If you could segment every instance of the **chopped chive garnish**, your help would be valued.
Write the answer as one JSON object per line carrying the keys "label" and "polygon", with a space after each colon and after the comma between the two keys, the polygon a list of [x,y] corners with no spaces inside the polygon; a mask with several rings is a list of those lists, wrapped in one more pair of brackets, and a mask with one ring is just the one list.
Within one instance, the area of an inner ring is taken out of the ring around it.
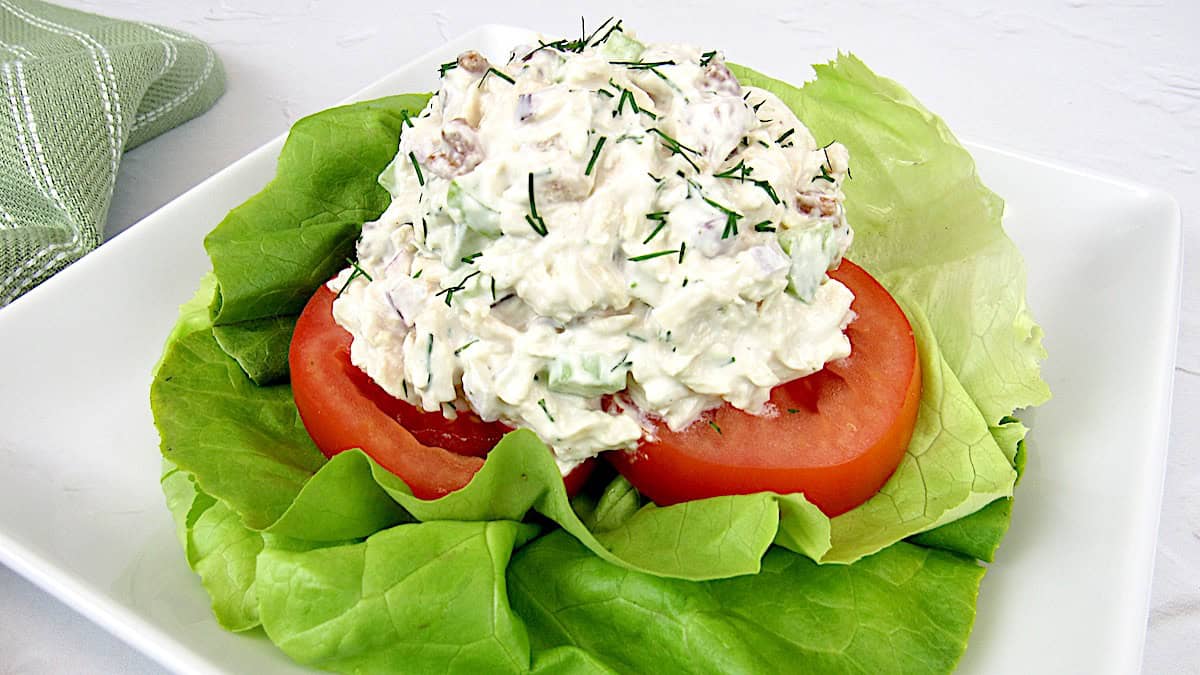
{"label": "chopped chive garnish", "polygon": [[444,77],[447,72],[458,67],[457,59],[449,62],[444,63],[439,66],[439,76]]}
{"label": "chopped chive garnish", "polygon": [[614,372],[618,369],[623,366],[627,366],[632,365],[627,359],[629,355],[628,351],[619,361],[614,367],[610,369],[610,373]]}
{"label": "chopped chive garnish", "polygon": [[553,415],[549,411],[545,399],[543,398],[538,401],[538,404],[542,409],[551,423],[555,422]]}
{"label": "chopped chive garnish", "polygon": [[[621,134],[614,143],[618,143],[626,141],[632,141],[640,145],[643,141],[643,136],[639,135],[631,134]],[[653,114],[648,111],[642,111],[648,114]]]}
{"label": "chopped chive garnish", "polygon": [[686,247],[686,242],[681,242],[680,249],[679,247],[678,263],[683,263]]}
{"label": "chopped chive garnish", "polygon": [[835,183],[836,181],[828,171],[828,169],[823,163],[820,167],[821,173],[813,178],[810,182],[814,182],[818,180],[825,180],[831,183]]}
{"label": "chopped chive garnish", "polygon": [[772,226],[770,220],[766,220],[761,222],[754,225],[754,230],[757,232],[775,232],[776,228]]}
{"label": "chopped chive garnish", "polygon": [[567,44],[566,40],[561,39],[550,42],[544,42],[539,39],[539,46],[528,53],[520,60],[525,61],[529,61],[535,53],[548,48],[560,51],[564,51]]}
{"label": "chopped chive garnish", "polygon": [[492,276],[490,283],[491,296],[494,302],[496,299],[496,279]]}
{"label": "chopped chive garnish", "polygon": [[434,335],[430,332],[427,349],[426,360],[427,378],[425,388],[427,388],[431,385],[433,376],[432,371],[432,352],[434,340]]}
{"label": "chopped chive garnish", "polygon": [[735,179],[744,182],[749,174],[753,172],[752,168],[745,165],[744,159],[741,159],[738,164],[723,172],[713,174],[714,178]]}
{"label": "chopped chive garnish", "polygon": [[652,174],[648,172],[647,171],[647,176],[652,179],[655,183],[661,183],[663,180],[663,178],[657,177]]}
{"label": "chopped chive garnish", "polygon": [[[581,52],[583,49],[587,47],[600,31],[604,29],[614,18],[610,16],[598,27],[589,35],[581,38],[581,41],[577,51]],[[581,29],[583,26],[583,21],[581,16]]]}
{"label": "chopped chive garnish", "polygon": [[722,434],[720,427],[713,421],[712,422],[711,420],[707,422],[709,426],[719,434]]}
{"label": "chopped chive garnish", "polygon": [[[763,147],[768,148],[771,146],[766,142],[760,139],[756,142]],[[786,147],[788,146],[783,146]]]}
{"label": "chopped chive garnish", "polygon": [[404,396],[406,399],[409,397],[408,384],[406,380],[402,380],[402,387]]}
{"label": "chopped chive garnish", "polygon": [[601,136],[598,140],[594,148],[590,159],[585,170],[585,175],[590,175],[602,148],[607,140],[607,136]]}
{"label": "chopped chive garnish", "polygon": [[369,281],[373,281],[373,278],[364,270],[360,266],[357,262],[347,257],[346,262],[353,268],[346,281],[334,298],[339,298],[354,280],[360,277],[364,277]]}
{"label": "chopped chive garnish", "polygon": [[627,100],[631,108],[635,113],[641,112],[630,90],[622,88],[618,104],[613,114],[614,117],[620,115],[623,109],[624,104]]}
{"label": "chopped chive garnish", "polygon": [[476,270],[463,278],[457,285],[445,288],[436,293],[434,297],[444,295],[446,296],[444,301],[447,306],[451,306],[452,300],[454,293],[464,290],[468,281],[482,272]]}
{"label": "chopped chive garnish", "polygon": [[423,271],[423,269],[419,270],[418,270],[416,274],[412,275],[412,279],[417,279],[422,275]]}
{"label": "chopped chive garnish", "polygon": [[699,171],[699,168],[692,159],[685,154],[686,151],[700,157],[700,153],[694,149],[682,144],[657,128],[652,127],[647,130],[648,133],[654,133],[658,135],[664,146],[674,154],[681,156],[694,170]]}
{"label": "chopped chive garnish", "polygon": [[478,252],[459,258],[463,263],[468,264],[473,264],[475,260],[482,256],[482,252]]}
{"label": "chopped chive garnish", "polygon": [[421,169],[417,160],[414,152],[410,151],[409,156],[420,186],[424,186],[425,183]]}
{"label": "chopped chive garnish", "polygon": [[642,244],[646,244],[656,236],[666,225],[665,213],[663,213],[661,218],[652,218],[655,214],[647,214],[647,218],[654,220],[658,220],[658,224],[644,240]]}
{"label": "chopped chive garnish", "polygon": [[604,96],[612,99],[615,95],[607,90],[602,88],[599,88],[596,93]]}
{"label": "chopped chive garnish", "polygon": [[[604,36],[592,43],[591,46],[596,46],[607,41],[613,32],[618,31],[624,32],[621,25],[623,20],[618,20],[604,35]],[[603,29],[603,23],[601,27]]]}
{"label": "chopped chive garnish", "polygon": [[457,348],[453,353],[456,357],[465,350],[480,340],[474,339]]}
{"label": "chopped chive garnish", "polygon": [[682,283],[682,287],[686,287],[688,285],[689,281],[690,280],[686,277],[685,277]]}
{"label": "chopped chive garnish", "polygon": [[753,112],[757,113],[760,107],[765,103],[765,99],[761,101],[753,106],[752,107]]}
{"label": "chopped chive garnish", "polygon": [[712,59],[716,56],[717,52],[714,50],[712,51],[704,52],[701,56],[701,58],[699,62],[700,66],[704,67],[708,66]]}
{"label": "chopped chive garnish", "polygon": [[401,130],[406,123],[409,128],[415,127],[409,115],[407,110],[402,110],[401,115],[402,119]]}
{"label": "chopped chive garnish", "polygon": [[534,186],[534,176],[531,171],[528,175],[528,194],[530,209],[531,213],[525,216],[526,221],[536,233],[543,237],[547,236],[548,229],[544,221],[537,213]]}
{"label": "chopped chive garnish", "polygon": [[647,70],[655,68],[659,66],[676,65],[676,63],[672,60],[652,62],[644,62],[640,61],[610,61],[609,65],[617,65],[624,66],[630,69],[639,70]]}
{"label": "chopped chive garnish", "polygon": [[526,221],[536,233],[543,237],[547,236],[548,232],[544,224],[530,215],[526,215],[525,218]]}
{"label": "chopped chive garnish", "polygon": [[515,293],[510,293],[493,302],[489,307],[494,308],[504,302],[514,297],[515,297]]}
{"label": "chopped chive garnish", "polygon": [[682,253],[682,249],[673,249],[669,250],[658,251],[653,253],[645,254],[628,258],[629,261],[634,262],[639,262],[648,260],[669,255],[673,255],[678,253]]}
{"label": "chopped chive garnish", "polygon": [[697,156],[701,154],[700,152],[694,149],[680,143],[657,128],[651,128],[646,131],[651,133],[655,133],[661,137],[666,142],[679,149],[685,150]]}
{"label": "chopped chive garnish", "polygon": [[515,84],[515,80],[508,75],[494,67],[489,67],[480,80],[477,87],[481,87],[489,75],[494,74],[510,84]]}
{"label": "chopped chive garnish", "polygon": [[774,204],[781,204],[780,200],[773,187],[767,180],[754,180],[753,183],[758,187],[765,191]]}
{"label": "chopped chive garnish", "polygon": [[[682,90],[662,72],[655,67],[651,67],[647,69],[652,73],[665,82],[673,89],[682,94]],[[685,95],[684,99],[685,103],[689,102]]]}
{"label": "chopped chive garnish", "polygon": [[643,241],[643,244],[648,244],[654,237],[658,235],[667,224],[665,220],[660,220],[655,227],[647,236]]}
{"label": "chopped chive garnish", "polygon": [[707,197],[702,197],[705,202],[717,209],[726,215],[726,223],[721,238],[725,239],[732,235],[738,235],[737,221],[745,216]]}
{"label": "chopped chive garnish", "polygon": [[788,408],[787,411],[790,414],[795,414],[800,412],[800,410],[795,408]]}
{"label": "chopped chive garnish", "polygon": [[776,143],[781,144],[795,132],[795,128],[790,128],[785,132],[777,139],[776,138]]}
{"label": "chopped chive garnish", "polygon": [[847,166],[847,170],[846,172],[849,179],[853,180],[852,174],[849,166]]}
{"label": "chopped chive garnish", "polygon": [[347,258],[346,261],[355,270],[351,273],[364,277],[369,281],[373,281],[373,278],[361,267],[357,261]]}
{"label": "chopped chive garnish", "polygon": [[630,333],[626,333],[626,336],[635,341],[644,343],[648,341],[643,337]]}

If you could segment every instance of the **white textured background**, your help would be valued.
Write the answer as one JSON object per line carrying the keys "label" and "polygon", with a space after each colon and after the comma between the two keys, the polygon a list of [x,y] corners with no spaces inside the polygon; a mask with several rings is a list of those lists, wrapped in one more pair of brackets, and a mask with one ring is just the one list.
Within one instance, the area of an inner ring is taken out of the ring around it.
{"label": "white textured background", "polygon": [[[1123,2],[1067,1],[802,3],[660,2],[553,3],[515,7],[498,1],[422,4],[387,0],[193,0],[62,0],[65,4],[94,12],[164,24],[195,34],[215,46],[228,72],[227,93],[208,114],[125,156],[107,231],[110,237],[277,134],[301,116],[329,106],[443,41],[484,23],[509,23],[556,34],[575,35],[581,14],[597,22],[615,13],[647,39],[685,41],[722,48],[729,58],[797,83],[809,77],[808,63],[830,59],[838,49],[855,52],[877,71],[900,81],[963,137],[1162,187],[1181,203],[1185,233],[1183,300],[1170,453],[1144,664],[1146,673],[1200,673],[1200,415],[1200,166],[1200,2],[1129,0]],[[0,567],[0,674],[78,672],[159,672],[159,668],[6,569]]]}

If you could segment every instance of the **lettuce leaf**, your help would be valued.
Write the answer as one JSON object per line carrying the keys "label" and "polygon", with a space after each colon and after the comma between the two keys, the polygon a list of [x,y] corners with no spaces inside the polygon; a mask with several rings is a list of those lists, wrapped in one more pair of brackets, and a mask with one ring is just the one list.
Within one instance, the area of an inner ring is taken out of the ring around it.
{"label": "lettuce leaf", "polygon": [[352,253],[362,223],[377,218],[391,201],[389,195],[375,180],[396,153],[403,112],[413,113],[423,108],[430,95],[410,94],[338,107],[302,119],[294,125],[278,161],[276,177],[265,189],[231,212],[204,240],[218,283],[218,293],[212,309],[214,325],[299,313],[316,287],[337,272]]}
{"label": "lettuce leaf", "polygon": [[671,663],[692,672],[779,672],[784,663],[789,672],[940,672],[952,669],[963,649],[974,617],[974,601],[984,570],[972,560],[958,555],[902,543],[848,566],[817,565],[804,557],[776,547],[766,554],[760,574],[707,582],[668,580],[630,571],[599,560],[561,530],[543,537],[518,551],[508,571],[511,606],[527,621],[535,651],[570,645],[583,649],[617,672],[661,672]]}
{"label": "lettuce leaf", "polygon": [[263,386],[284,381],[288,378],[288,351],[298,315],[286,316],[277,316],[212,327],[213,337],[224,352],[233,358],[255,384]]}
{"label": "lettuce leaf", "polygon": [[[910,316],[920,347],[925,386],[914,439],[901,466],[876,497],[832,520],[799,495],[759,494],[704,500],[663,508],[648,503],[622,478],[600,481],[569,502],[547,447],[526,430],[505,436],[467,488],[437,500],[418,500],[399,479],[356,450],[325,460],[306,436],[285,384],[261,386],[284,375],[292,318],[315,287],[342,265],[363,222],[379,216],[388,198],[375,179],[395,153],[401,111],[417,112],[426,95],[399,96],[328,110],[297,123],[281,155],[278,176],[264,191],[231,213],[205,241],[215,267],[173,330],[152,386],[151,401],[168,464],[162,483],[190,564],[200,573],[221,624],[238,631],[258,624],[297,661],[336,670],[461,668],[550,672],[609,672],[703,663],[705,668],[763,670],[783,662],[817,670],[946,670],[956,663],[969,633],[979,579],[1008,526],[1012,491],[1023,462],[1025,428],[1008,417],[1015,407],[1042,402],[1049,394],[1039,376],[1040,332],[1025,308],[1023,262],[1000,226],[1001,200],[980,184],[971,159],[941,122],[895,83],[875,75],[853,56],[817,67],[818,79],[799,89],[734,66],[743,83],[767,88],[793,108],[821,141],[837,139],[850,147],[855,177],[845,188],[857,240],[851,256],[889,287]],[[532,512],[558,525],[537,539]]]}
{"label": "lettuce leaf", "polygon": [[1040,376],[1038,363],[1045,357],[1040,332],[1025,304],[1025,274],[1022,256],[1002,229],[1003,201],[981,183],[970,156],[939,117],[930,112],[896,82],[876,75],[854,55],[841,55],[835,62],[814,66],[818,77],[799,89],[743,67],[730,66],[742,84],[766,88],[792,108],[821,144],[835,140],[849,148],[854,178],[845,183],[847,216],[856,233],[850,256],[874,274],[892,292],[901,294],[925,311],[944,358],[990,425],[1020,408],[1040,404],[1049,399],[1049,389]]}
{"label": "lettuce leaf", "polygon": [[469,522],[436,522],[402,525],[378,532],[362,542],[305,550],[267,549],[258,559],[258,593],[263,625],[269,637],[292,658],[301,663],[344,672],[527,672],[531,658],[525,625],[508,607],[505,572],[513,548],[535,534],[535,526],[501,520]]}

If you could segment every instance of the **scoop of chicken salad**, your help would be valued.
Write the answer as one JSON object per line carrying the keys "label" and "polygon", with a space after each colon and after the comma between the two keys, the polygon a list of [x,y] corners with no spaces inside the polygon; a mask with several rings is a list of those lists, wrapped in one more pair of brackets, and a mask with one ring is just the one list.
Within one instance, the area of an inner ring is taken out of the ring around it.
{"label": "scoop of chicken salad", "polygon": [[379,178],[393,200],[379,220],[364,225],[356,261],[329,284],[339,293],[333,316],[353,337],[351,360],[393,396],[452,418],[469,410],[488,420],[531,429],[552,448],[563,473],[602,451],[633,447],[661,421],[678,431],[725,402],[753,414],[775,414],[767,401],[774,386],[808,375],[851,352],[844,330],[852,319],[850,291],[825,274],[838,263],[853,237],[844,214],[841,183],[848,173],[848,152],[837,143],[822,147],[789,109],[769,92],[740,85],[717,53],[675,44],[644,44],[619,28],[589,40],[518,46],[502,64],[470,51],[442,67],[442,86],[420,115],[405,121],[396,158]]}

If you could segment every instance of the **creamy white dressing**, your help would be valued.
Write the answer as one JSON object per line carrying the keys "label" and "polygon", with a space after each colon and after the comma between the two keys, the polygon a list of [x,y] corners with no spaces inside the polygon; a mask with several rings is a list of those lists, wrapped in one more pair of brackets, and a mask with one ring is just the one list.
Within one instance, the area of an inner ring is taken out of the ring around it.
{"label": "creamy white dressing", "polygon": [[354,336],[351,359],[392,395],[451,418],[470,409],[483,419],[531,429],[552,448],[563,473],[603,450],[633,448],[659,418],[678,431],[725,402],[753,414],[765,414],[772,387],[810,374],[851,351],[844,329],[852,317],[850,291],[824,274],[836,265],[853,238],[841,204],[849,154],[837,142],[822,148],[795,115],[771,93],[739,84],[718,54],[683,45],[643,45],[618,31],[578,52],[554,46],[516,48],[507,63],[492,63],[470,51],[444,74],[441,88],[421,114],[404,126],[397,156],[379,180],[392,194],[392,204],[378,220],[364,225],[356,263],[330,284],[342,293],[334,304],[334,319]]}

